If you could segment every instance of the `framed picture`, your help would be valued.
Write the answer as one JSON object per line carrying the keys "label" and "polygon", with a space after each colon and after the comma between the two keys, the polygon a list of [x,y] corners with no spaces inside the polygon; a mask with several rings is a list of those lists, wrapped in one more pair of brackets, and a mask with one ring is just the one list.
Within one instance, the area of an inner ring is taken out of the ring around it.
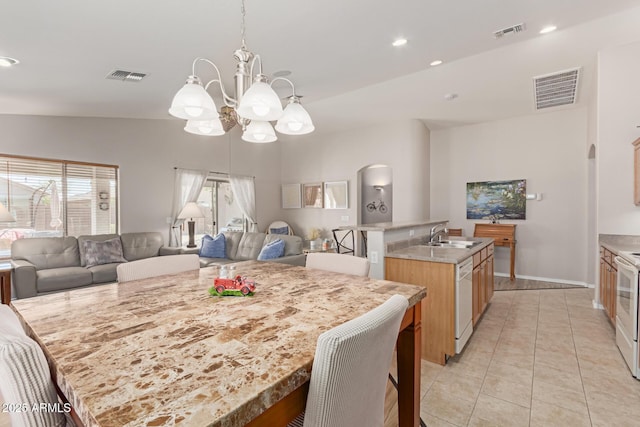
{"label": "framed picture", "polygon": [[324,209],[348,209],[348,181],[340,181],[336,182],[324,182]]}
{"label": "framed picture", "polygon": [[519,180],[479,182],[467,183],[467,194],[466,201],[467,219],[508,220],[522,220],[526,219],[526,179]]}
{"label": "framed picture", "polygon": [[302,185],[303,203],[303,207],[308,208],[323,208],[323,187],[322,183],[309,183]]}
{"label": "framed picture", "polygon": [[293,208],[301,208],[301,188],[300,184],[282,184],[282,208],[286,209]]}

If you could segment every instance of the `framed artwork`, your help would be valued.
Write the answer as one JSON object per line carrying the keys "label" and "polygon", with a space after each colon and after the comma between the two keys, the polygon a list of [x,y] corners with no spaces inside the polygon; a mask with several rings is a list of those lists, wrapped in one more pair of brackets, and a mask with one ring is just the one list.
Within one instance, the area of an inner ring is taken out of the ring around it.
{"label": "framed artwork", "polygon": [[348,181],[340,181],[336,182],[324,182],[324,209],[348,209]]}
{"label": "framed artwork", "polygon": [[282,208],[286,209],[293,208],[301,208],[301,188],[300,184],[282,184]]}
{"label": "framed artwork", "polygon": [[519,179],[521,180],[479,182],[467,183],[466,207],[467,213],[467,219],[478,219],[497,220],[501,219],[510,220],[522,220],[526,219],[526,179]]}
{"label": "framed artwork", "polygon": [[303,207],[308,208],[323,208],[323,183],[309,183],[307,184],[302,184],[303,203]]}

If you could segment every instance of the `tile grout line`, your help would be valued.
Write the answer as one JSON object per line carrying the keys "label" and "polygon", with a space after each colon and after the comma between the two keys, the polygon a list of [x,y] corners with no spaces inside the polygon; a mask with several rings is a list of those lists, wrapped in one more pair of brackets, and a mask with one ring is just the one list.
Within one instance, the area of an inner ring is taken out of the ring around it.
{"label": "tile grout line", "polygon": [[540,292],[538,292],[538,306],[536,323],[536,327],[534,343],[533,361],[533,365],[531,373],[532,377],[531,384],[531,392],[529,410],[529,425],[531,425],[532,420],[534,388],[535,380],[536,358],[536,354],[538,342],[538,335],[540,315],[541,307],[540,296]]}

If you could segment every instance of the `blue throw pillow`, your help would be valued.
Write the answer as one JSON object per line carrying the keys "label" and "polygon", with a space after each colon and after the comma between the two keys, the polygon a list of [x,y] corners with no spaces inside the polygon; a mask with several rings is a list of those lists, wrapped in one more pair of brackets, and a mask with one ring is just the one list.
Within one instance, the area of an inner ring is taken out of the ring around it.
{"label": "blue throw pillow", "polygon": [[258,256],[257,260],[267,260],[279,258],[284,255],[285,246],[285,242],[281,239],[277,239],[265,245]]}
{"label": "blue throw pillow", "polygon": [[270,234],[274,234],[287,235],[289,234],[289,227],[287,226],[282,226],[284,227],[274,228],[270,228]]}
{"label": "blue throw pillow", "polygon": [[199,256],[209,258],[226,258],[226,245],[225,238],[224,234],[220,233],[214,237],[207,235],[203,236],[201,246],[199,253]]}

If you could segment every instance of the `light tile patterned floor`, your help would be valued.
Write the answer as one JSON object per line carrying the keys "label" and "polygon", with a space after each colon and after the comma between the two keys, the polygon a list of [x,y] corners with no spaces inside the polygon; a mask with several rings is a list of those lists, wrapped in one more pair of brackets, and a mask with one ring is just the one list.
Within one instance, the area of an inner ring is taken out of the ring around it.
{"label": "light tile patterned floor", "polygon": [[[428,426],[640,426],[640,382],[632,377],[615,343],[615,332],[603,311],[592,309],[592,289],[574,289],[502,291],[495,293],[491,303],[463,353],[450,359],[445,367],[422,361],[421,416]],[[389,392],[385,426],[398,425],[394,394]]]}

